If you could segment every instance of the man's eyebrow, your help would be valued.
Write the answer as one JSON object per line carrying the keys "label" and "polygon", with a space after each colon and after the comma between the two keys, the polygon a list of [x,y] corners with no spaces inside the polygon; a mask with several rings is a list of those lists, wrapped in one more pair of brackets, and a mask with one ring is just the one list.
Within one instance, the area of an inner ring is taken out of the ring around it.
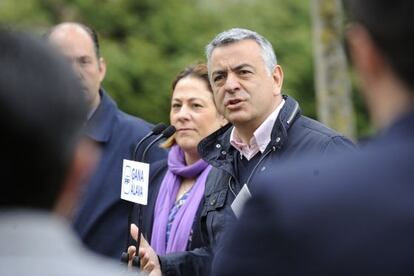
{"label": "man's eyebrow", "polygon": [[[244,68],[247,67],[254,69],[255,68],[251,65],[247,63],[244,63],[237,65],[234,67],[230,68],[231,71],[236,71]],[[213,74],[219,74],[227,71],[228,70],[224,70],[220,69],[220,70],[213,71],[212,75]]]}
{"label": "man's eyebrow", "polygon": [[227,71],[225,70],[216,70],[212,72],[212,75],[223,74]]}
{"label": "man's eyebrow", "polygon": [[82,55],[75,58],[79,59],[90,59],[92,58],[88,55]]}
{"label": "man's eyebrow", "polygon": [[253,69],[255,68],[251,65],[247,63],[242,63],[244,64],[237,65],[236,67],[232,68],[232,71],[237,71],[242,69],[246,67],[248,67],[252,69]]}
{"label": "man's eyebrow", "polygon": [[[251,65],[247,63],[243,63],[241,64],[240,64],[236,66],[231,68],[230,70],[233,71],[238,71],[242,69],[247,67],[252,69],[253,71],[254,69],[255,68]],[[218,70],[216,70],[212,72],[212,76],[215,75],[219,75],[223,74],[228,70],[224,70],[220,69]]]}

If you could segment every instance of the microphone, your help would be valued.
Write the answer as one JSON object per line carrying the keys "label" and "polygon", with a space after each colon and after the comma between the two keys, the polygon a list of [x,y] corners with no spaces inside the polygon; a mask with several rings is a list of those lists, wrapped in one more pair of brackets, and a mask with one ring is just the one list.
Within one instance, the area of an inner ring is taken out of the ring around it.
{"label": "microphone", "polygon": [[158,123],[158,124],[154,126],[152,130],[140,140],[139,141],[136,145],[132,153],[131,160],[137,161],[136,159],[136,155],[140,146],[142,145],[142,143],[150,137],[154,135],[158,135],[167,128],[167,127],[168,126],[163,123]]}
{"label": "microphone", "polygon": [[157,136],[154,140],[150,142],[146,148],[145,148],[141,158],[142,162],[145,162],[145,158],[147,153],[149,150],[155,143],[164,138],[166,138],[166,139],[173,135],[175,133],[176,129],[174,126],[171,125],[166,128],[166,129],[162,131],[162,133]]}
{"label": "microphone", "polygon": [[[154,126],[152,130],[142,138],[140,139],[134,148],[131,155],[131,160],[137,161],[136,159],[136,155],[138,151],[138,150],[143,143],[145,141],[149,138],[154,135],[158,135],[164,131],[167,127],[168,126],[163,123],[158,123],[158,124]],[[125,250],[121,255],[121,262],[128,263],[129,257],[128,252],[128,248],[131,243],[130,240],[130,235],[129,231],[132,220],[133,204],[129,202],[129,209],[127,231],[127,236]],[[135,259],[132,265],[137,266]],[[140,247],[137,247],[137,253],[139,248]],[[138,211],[141,212],[140,208]],[[138,268],[139,266],[139,261],[138,263]]]}
{"label": "microphone", "polygon": [[[140,268],[139,248],[141,240],[141,236],[142,232],[141,228],[142,224],[142,210],[140,205],[139,205],[137,210],[138,214],[138,222],[137,220],[138,226],[138,235],[136,243],[136,254],[137,255],[132,258],[132,266]],[[174,134],[176,130],[174,126],[171,125],[164,129],[154,140],[150,142],[144,150],[144,151],[141,158],[142,162],[145,162],[145,158],[147,153],[149,150],[155,143],[164,138],[168,138]],[[126,257],[128,257],[128,255],[126,252]]]}

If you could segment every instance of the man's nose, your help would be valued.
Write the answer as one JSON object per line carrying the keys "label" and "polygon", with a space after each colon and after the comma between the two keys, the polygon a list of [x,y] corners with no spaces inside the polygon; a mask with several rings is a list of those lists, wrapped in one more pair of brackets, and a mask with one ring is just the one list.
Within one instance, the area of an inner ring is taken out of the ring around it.
{"label": "man's nose", "polygon": [[81,66],[76,60],[72,61],[71,62],[72,68],[76,74],[79,79],[82,80],[83,80],[83,76]]}
{"label": "man's nose", "polygon": [[234,73],[229,73],[227,77],[224,86],[224,88],[226,92],[233,92],[237,91],[240,87],[239,79],[238,78]]}

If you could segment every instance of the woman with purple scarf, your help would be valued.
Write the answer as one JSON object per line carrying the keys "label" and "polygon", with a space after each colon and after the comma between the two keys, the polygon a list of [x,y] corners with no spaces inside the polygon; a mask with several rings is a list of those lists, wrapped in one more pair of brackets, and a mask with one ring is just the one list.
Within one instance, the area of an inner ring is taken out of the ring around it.
{"label": "woman with purple scarf", "polygon": [[[171,253],[178,254],[183,251],[194,250],[207,245],[201,239],[199,223],[199,217],[203,204],[203,198],[206,178],[212,167],[200,158],[196,147],[202,139],[226,124],[227,122],[216,110],[210,85],[206,65],[200,64],[183,70],[176,78],[172,85],[172,94],[170,116],[171,124],[175,126],[177,132],[162,145],[170,149],[168,159],[151,164],[148,205],[143,207],[143,217],[141,228],[143,235],[140,250],[146,251],[141,258],[141,269],[155,275],[166,274],[185,274],[185,268],[181,269],[179,264],[171,262],[167,260],[163,261],[163,256]],[[132,231],[138,231],[134,224]],[[129,251],[134,252],[136,248],[132,247]],[[159,257],[153,258],[155,254]],[[154,263],[154,259],[159,263]]]}

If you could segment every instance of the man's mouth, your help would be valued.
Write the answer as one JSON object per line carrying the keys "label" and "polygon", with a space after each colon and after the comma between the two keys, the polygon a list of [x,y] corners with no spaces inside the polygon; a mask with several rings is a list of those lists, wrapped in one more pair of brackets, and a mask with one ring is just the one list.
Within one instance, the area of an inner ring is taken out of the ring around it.
{"label": "man's mouth", "polygon": [[235,108],[239,106],[241,102],[242,104],[243,100],[239,99],[231,99],[227,101],[226,100],[225,107],[230,108]]}

